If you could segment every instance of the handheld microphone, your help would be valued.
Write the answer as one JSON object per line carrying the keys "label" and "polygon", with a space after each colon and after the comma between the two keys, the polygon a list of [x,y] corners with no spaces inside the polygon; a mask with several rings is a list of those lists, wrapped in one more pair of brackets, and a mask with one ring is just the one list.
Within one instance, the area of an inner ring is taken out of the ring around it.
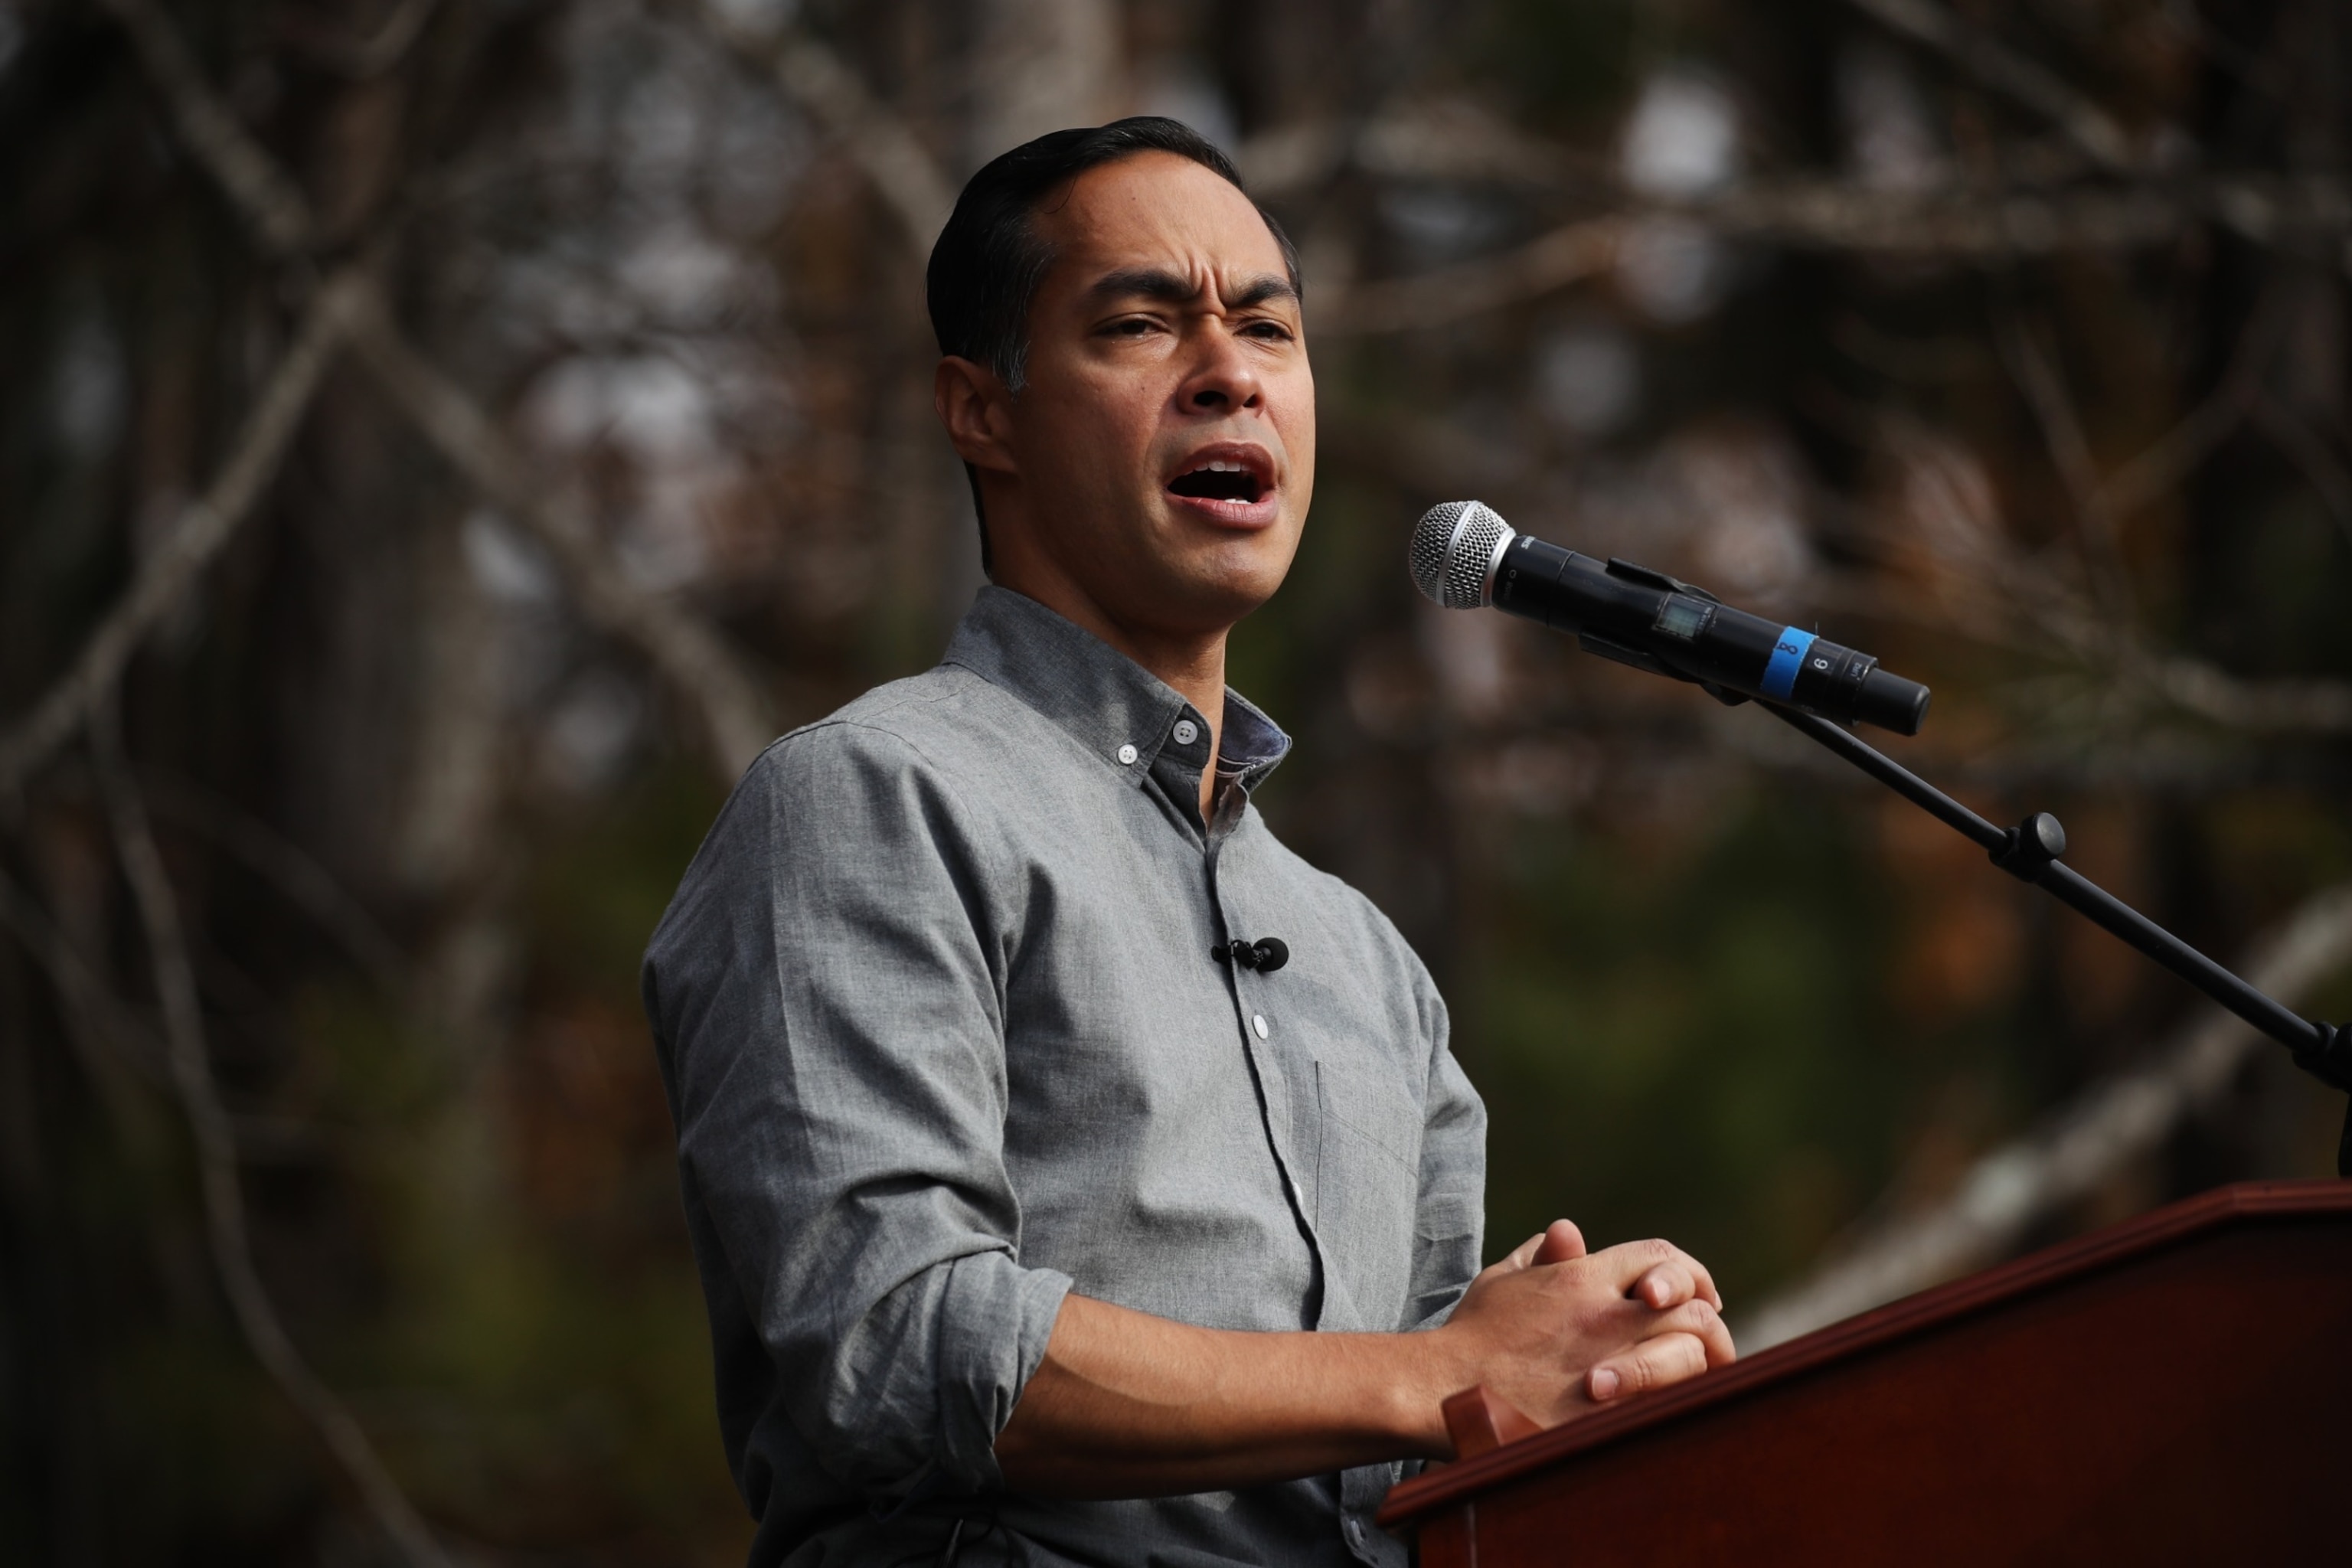
{"label": "handheld microphone", "polygon": [[1694,682],[1727,703],[1756,698],[1803,710],[1839,723],[1865,722],[1908,736],[1917,734],[1931,696],[1927,687],[1883,670],[1873,657],[1721,604],[1713,595],[1659,572],[1613,558],[1604,563],[1519,533],[1481,501],[1446,502],[1430,510],[1416,526],[1409,552],[1412,574],[1422,594],[1446,608],[1496,607],[1576,636],[1582,649],[1650,672]]}

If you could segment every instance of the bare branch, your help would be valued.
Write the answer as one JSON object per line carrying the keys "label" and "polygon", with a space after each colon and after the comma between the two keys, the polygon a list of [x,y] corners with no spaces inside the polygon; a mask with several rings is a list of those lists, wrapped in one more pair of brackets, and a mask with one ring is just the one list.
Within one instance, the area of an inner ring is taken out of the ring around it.
{"label": "bare branch", "polygon": [[[1812,1275],[1761,1307],[1738,1331],[1740,1344],[1750,1351],[1783,1342],[1981,1266],[2014,1246],[2036,1221],[2090,1193],[2110,1174],[2151,1152],[2181,1122],[2220,1094],[2262,1040],[2250,1026],[2215,1006],[2144,1068],[2098,1084],[2043,1127],[1978,1161],[1949,1200],[1924,1212],[1895,1215],[1873,1226]],[[2246,973],[2257,987],[2292,1005],[2352,961],[2352,887],[2338,887],[2312,898],[2258,950]]]}
{"label": "bare branch", "polygon": [[362,38],[321,36],[305,32],[299,40],[304,52],[347,77],[364,80],[390,71],[404,59],[438,8],[441,0],[402,0],[374,35]]}
{"label": "bare branch", "polygon": [[2244,421],[2252,391],[2252,384],[2226,383],[2156,442],[2110,472],[2095,499],[2103,510],[2117,521],[2184,481]]}
{"label": "bare branch", "polygon": [[235,535],[274,476],[337,346],[348,330],[352,303],[364,287],[356,272],[345,272],[317,292],[289,349],[278,364],[213,483],[156,550],[142,563],[129,591],[84,645],[68,671],[0,742],[0,797],[13,794],[87,721],[95,704],[113,689],[132,652]]}
{"label": "bare branch", "polygon": [[2055,354],[2035,330],[2009,309],[1998,311],[1996,337],[2004,363],[2033,415],[2053,464],[2068,491],[2083,541],[2091,582],[2108,616],[2120,625],[2131,621],[2131,604],[2116,520],[2104,504],[2105,482],[2091,451],[2079,408]]}
{"label": "bare branch", "polygon": [[1613,164],[1605,153],[1528,134],[1488,112],[1474,100],[1458,99],[1403,104],[1367,122],[1326,118],[1295,121],[1252,135],[1234,151],[1251,192],[1262,199],[1302,194],[1323,183],[1346,166],[1381,179],[1496,183],[1605,195],[1617,188]]}
{"label": "bare branch", "polygon": [[257,1361],[320,1435],[388,1536],[416,1568],[449,1568],[449,1560],[341,1401],[321,1383],[290,1339],[253,1264],[234,1129],[212,1074],[201,1008],[177,902],[138,790],[124,762],[111,693],[92,718],[93,755],[124,870],[143,925],[165,1026],[167,1060],[193,1135],[211,1252],[232,1310]]}
{"label": "bare branch", "polygon": [[2284,100],[2284,92],[2276,61],[2234,42],[2226,34],[2206,23],[2199,12],[2198,0],[2161,0],[2154,14],[2196,49],[2246,87],[2273,100]]}
{"label": "bare branch", "polygon": [[702,620],[634,584],[578,512],[554,497],[528,459],[467,394],[421,356],[394,326],[380,293],[371,289],[352,310],[352,344],[394,401],[452,466],[531,531],[550,551],[592,624],[639,648],[662,676],[694,706],[711,759],[724,780],[731,783],[776,733],[765,693]]}
{"label": "bare branch", "polygon": [[864,172],[894,214],[916,258],[925,258],[955,205],[955,189],[908,123],[881,101],[835,51],[796,28],[772,38],[749,28],[708,0],[698,0],[694,8],[703,26],[738,58],[774,79]]}
{"label": "bare branch", "polygon": [[1993,194],[1947,191],[1899,196],[1843,183],[1792,180],[1743,186],[1699,204],[1643,206],[1572,221],[1516,249],[1415,276],[1360,284],[1318,310],[1315,326],[1334,332],[1373,332],[1454,321],[1473,313],[1529,300],[1606,270],[1633,226],[1652,219],[1692,225],[1723,238],[1891,257],[1982,261],[2082,251],[2126,251],[2169,243],[2202,222],[2259,210],[2264,216],[2264,239],[2273,243],[2333,239],[2352,231],[2352,192],[2328,180],[2238,176],[2160,187],[2151,184]]}
{"label": "bare branch", "polygon": [[2051,121],[2086,154],[2110,170],[2127,171],[2136,163],[2128,136],[2105,110],[2043,67],[2006,47],[1983,30],[1929,0],[1851,0],[1853,5],[1894,30],[1943,52],[1985,85]]}
{"label": "bare branch", "polygon": [[2053,573],[2032,569],[2009,548],[1995,520],[1967,515],[1968,483],[1943,474],[1950,457],[1922,430],[1896,417],[1878,421],[1879,436],[1901,461],[1917,466],[1932,483],[1918,490],[1920,501],[1939,509],[1936,526],[1913,531],[1909,547],[1931,554],[1946,570],[1927,574],[1940,588],[1955,630],[1989,644],[2058,651],[2107,675],[2116,695],[2157,700],[2219,726],[2252,733],[2352,734],[2352,683],[2321,679],[2243,679],[2194,658],[2151,649],[2126,627],[2100,614],[2077,592]]}
{"label": "bare branch", "polygon": [[312,919],[383,991],[406,1005],[415,1002],[415,976],[410,960],[375,918],[314,858],[273,830],[204,790],[184,783],[159,784],[151,778],[144,788],[153,814],[177,822],[215,841]]}
{"label": "bare branch", "polygon": [[2041,427],[2050,456],[2078,510],[2091,510],[2104,482],[2091,454],[2079,410],[2053,354],[2039,334],[2023,322],[2005,314],[1996,336],[2005,363]]}
{"label": "bare branch", "polygon": [[2304,475],[2347,540],[2352,542],[2352,474],[2347,474],[2343,461],[2321,436],[2287,405],[2265,391],[2256,391],[2252,408],[2258,424]]}
{"label": "bare branch", "polygon": [[284,255],[303,250],[315,237],[314,216],[306,199],[209,86],[176,27],[147,0],[100,0],[130,35],[149,73],[163,92],[184,140],[214,175],[271,253]]}
{"label": "bare branch", "polygon": [[[163,1052],[98,977],[30,894],[0,870],[0,927],[10,931],[47,976],[61,1004],[69,1044],[124,1143],[143,1150],[151,1143],[151,1119],[133,1092],[129,1068],[147,1068],[163,1059]],[[144,1056],[133,1057],[132,1046],[141,1047]]]}
{"label": "bare branch", "polygon": [[1446,324],[1478,312],[1539,297],[1609,269],[1632,226],[1623,218],[1589,219],[1562,226],[1516,250],[1407,278],[1357,284],[1318,311],[1316,329],[1341,333],[1372,333]]}
{"label": "bare branch", "polygon": [[2277,678],[2261,680],[2244,680],[2193,658],[2148,657],[2130,671],[2167,701],[2204,720],[2238,731],[2276,733],[2352,734],[2352,684],[2322,679]]}
{"label": "bare branch", "polygon": [[2099,187],[2054,192],[1930,191],[1897,198],[1864,187],[1832,182],[1790,182],[1738,189],[1685,216],[1733,237],[1769,240],[1800,247],[1861,251],[1893,256],[1992,259],[2073,251],[2132,249],[2170,241],[2196,221],[2197,210],[2189,196],[2150,186]]}
{"label": "bare branch", "polygon": [[2095,499],[2097,505],[2117,522],[2179,483],[2228,438],[2248,415],[2260,390],[2262,377],[2283,337],[2289,316],[2283,293],[2274,289],[2267,294],[2234,350],[2231,363],[2215,391],[2154,444],[2116,467],[2107,477]]}
{"label": "bare branch", "polygon": [[[468,395],[423,359],[400,333],[373,282],[349,271],[320,297],[337,331],[349,334],[389,394],[453,464],[531,528],[550,547],[593,623],[635,644],[697,709],[719,772],[730,783],[773,733],[761,692],[713,633],[690,615],[638,590],[580,518],[551,503],[529,466]],[[311,220],[299,195],[202,78],[173,26],[145,0],[103,0],[129,29],[171,103],[183,132],[256,227],[280,250],[291,245],[282,236],[311,233]],[[93,695],[111,684],[86,679],[58,721],[28,731],[52,751]],[[7,769],[14,749],[0,749],[0,794],[16,775]],[[118,673],[126,647],[110,667]]]}

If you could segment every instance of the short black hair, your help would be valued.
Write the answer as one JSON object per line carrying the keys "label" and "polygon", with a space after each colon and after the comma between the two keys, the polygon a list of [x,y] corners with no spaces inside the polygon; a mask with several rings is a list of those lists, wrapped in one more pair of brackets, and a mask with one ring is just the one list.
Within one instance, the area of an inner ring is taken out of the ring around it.
{"label": "short black hair", "polygon": [[[1000,155],[971,175],[930,253],[926,278],[928,308],[940,353],[987,365],[1017,395],[1024,384],[1030,308],[1054,258],[1052,247],[1037,235],[1033,219],[1039,205],[1053,191],[1091,168],[1145,152],[1167,152],[1200,163],[1246,194],[1237,169],[1223,153],[1187,125],[1166,117],[1137,115],[1104,125],[1052,132]],[[1260,205],[1259,211],[1281,252],[1292,289],[1303,292],[1296,248],[1277,221]],[[967,464],[976,513],[982,509],[977,477]],[[981,520],[983,568],[990,560],[984,516]]]}

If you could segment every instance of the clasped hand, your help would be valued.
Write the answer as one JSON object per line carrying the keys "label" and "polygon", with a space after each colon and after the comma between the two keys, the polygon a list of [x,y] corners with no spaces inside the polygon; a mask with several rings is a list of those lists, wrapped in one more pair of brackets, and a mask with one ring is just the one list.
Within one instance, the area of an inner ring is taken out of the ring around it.
{"label": "clasped hand", "polygon": [[1634,1242],[1589,1255],[1578,1228],[1561,1220],[1475,1278],[1445,1325],[1430,1332],[1263,1332],[1198,1328],[1074,1294],[1066,1297],[1042,1359],[994,1445],[1007,1485],[1037,1495],[1119,1498],[1227,1489],[1416,1456],[1441,1458],[1452,1453],[1440,1406],[1450,1394],[1480,1384],[1544,1426],[1556,1425],[1629,1394],[1664,1386],[1735,1358],[1713,1280],[1696,1260],[1663,1241]]}
{"label": "clasped hand", "polygon": [[1560,1219],[1477,1276],[1438,1335],[1447,1344],[1448,1359],[1465,1374],[1461,1387],[1479,1383],[1544,1426],[1555,1426],[1627,1394],[1664,1387],[1735,1360],[1737,1352],[1721,1315],[1722,1299],[1705,1267],[1675,1247],[1659,1240],[1631,1242],[1590,1254],[1577,1226]]}

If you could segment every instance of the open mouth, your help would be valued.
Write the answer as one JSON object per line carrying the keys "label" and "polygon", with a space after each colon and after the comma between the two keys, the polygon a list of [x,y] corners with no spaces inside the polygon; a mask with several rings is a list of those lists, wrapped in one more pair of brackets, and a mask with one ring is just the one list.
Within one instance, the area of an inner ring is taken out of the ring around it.
{"label": "open mouth", "polygon": [[1261,476],[1245,464],[1225,459],[1210,459],[1174,478],[1167,488],[1175,495],[1194,499],[1255,503],[1265,495],[1268,487]]}

